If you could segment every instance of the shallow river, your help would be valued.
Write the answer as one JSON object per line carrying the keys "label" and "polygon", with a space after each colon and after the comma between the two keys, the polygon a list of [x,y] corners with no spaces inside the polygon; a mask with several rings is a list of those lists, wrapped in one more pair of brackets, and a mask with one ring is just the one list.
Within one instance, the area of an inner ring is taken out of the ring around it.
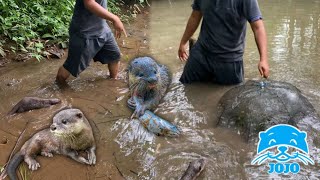
{"label": "shallow river", "polygon": [[[158,179],[165,177],[178,177],[192,159],[202,156],[210,160],[201,178],[215,179],[238,179],[276,177],[275,175],[269,176],[263,168],[250,167],[250,160],[256,152],[255,146],[249,147],[234,133],[224,129],[214,128],[217,121],[216,105],[223,93],[231,87],[200,84],[185,86],[178,83],[184,63],[179,62],[177,55],[177,49],[188,18],[191,12],[192,0],[162,0],[153,2],[151,8],[150,33],[151,41],[150,48],[152,54],[163,63],[168,65],[174,73],[174,79],[171,89],[158,109],[159,114],[173,121],[183,128],[183,138],[177,140],[156,138],[154,147],[156,162],[151,164],[151,174]],[[268,53],[271,70],[271,79],[288,82],[298,87],[316,108],[317,112],[320,112],[320,80],[319,76],[320,70],[319,58],[320,54],[320,1],[285,0],[281,1],[272,0],[270,1],[259,1],[268,36]],[[257,67],[259,56],[252,32],[248,23],[248,28],[246,47],[244,59],[246,79],[260,79]],[[301,176],[287,177],[300,179],[305,178],[320,178],[319,167],[305,167],[310,168],[301,172]],[[150,161],[148,152],[145,161],[147,168]],[[314,150],[318,155],[320,150]]]}
{"label": "shallow river", "polygon": [[[188,18],[191,12],[192,0],[153,0],[149,15],[149,24],[139,24],[135,27],[129,27],[129,33],[139,36],[142,40],[123,40],[121,45],[128,49],[124,54],[130,56],[149,53],[161,62],[169,67],[173,73],[173,81],[167,94],[162,102],[156,110],[157,114],[165,119],[174,123],[181,127],[183,134],[180,138],[170,138],[158,137],[148,132],[135,120],[128,120],[131,112],[125,105],[128,96],[126,83],[106,80],[106,68],[99,65],[92,66],[77,79],[71,79],[69,84],[71,88],[66,90],[61,90],[52,83],[58,67],[63,61],[50,61],[45,63],[29,62],[22,66],[18,63],[13,63],[6,67],[0,69],[1,90],[0,95],[1,102],[0,109],[0,116],[4,117],[6,112],[20,99],[27,95],[31,95],[43,97],[57,97],[62,99],[61,105],[8,118],[2,118],[9,123],[10,128],[1,127],[6,133],[0,132],[12,140],[9,147],[0,146],[6,152],[6,156],[0,156],[1,163],[5,161],[18,135],[22,131],[27,119],[32,124],[29,134],[48,125],[54,112],[65,106],[71,106],[80,108],[85,112],[89,119],[94,121],[97,127],[98,147],[98,164],[95,169],[91,168],[89,175],[81,173],[79,167],[69,167],[75,169],[65,176],[73,179],[85,176],[89,179],[100,177],[104,178],[105,171],[110,169],[121,174],[128,179],[178,179],[183,173],[187,167],[189,162],[200,157],[205,157],[208,161],[205,169],[198,179],[254,179],[281,178],[276,175],[268,175],[265,167],[250,166],[250,162],[254,157],[256,148],[254,144],[249,145],[234,131],[216,127],[217,119],[217,104],[221,96],[232,87],[207,84],[198,84],[183,86],[178,81],[184,64],[178,60],[177,49]],[[271,72],[270,79],[288,82],[298,87],[314,106],[318,113],[320,112],[320,65],[319,61],[320,53],[320,0],[305,1],[301,0],[270,0],[268,1],[259,1],[268,36],[268,53]],[[246,80],[251,79],[259,79],[258,66],[259,56],[251,30],[249,25],[244,59]],[[304,166],[298,175],[281,177],[295,179],[320,179],[320,170],[319,166]],[[34,179],[46,178],[49,171],[40,170],[41,175],[32,174]],[[320,149],[313,149],[313,155],[315,161],[319,163]],[[59,163],[55,163],[51,168],[59,167]],[[78,177],[70,173],[78,171]],[[140,49],[129,50],[138,45]],[[107,175],[112,179],[112,173]],[[63,167],[58,170],[63,172]],[[122,78],[126,75],[122,72]]]}

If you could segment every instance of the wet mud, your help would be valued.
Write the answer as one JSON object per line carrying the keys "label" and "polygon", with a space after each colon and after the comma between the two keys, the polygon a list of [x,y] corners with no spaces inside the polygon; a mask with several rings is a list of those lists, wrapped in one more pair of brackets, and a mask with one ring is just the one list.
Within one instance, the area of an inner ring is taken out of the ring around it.
{"label": "wet mud", "polygon": [[[0,165],[3,166],[7,161],[16,144],[15,153],[19,150],[23,143],[29,139],[34,133],[46,128],[51,124],[53,116],[60,110],[66,107],[74,107],[82,110],[92,125],[97,144],[97,164],[94,166],[88,166],[80,164],[66,157],[56,155],[52,158],[38,156],[37,159],[41,163],[41,168],[36,171],[32,172],[28,170],[27,177],[33,179],[125,179],[118,165],[119,160],[116,156],[119,151],[119,147],[114,140],[114,135],[110,128],[118,119],[130,117],[132,112],[126,105],[128,94],[127,84],[125,79],[126,75],[125,69],[127,65],[128,60],[136,56],[147,54],[149,50],[148,43],[148,32],[149,10],[146,8],[137,18],[125,26],[128,34],[127,38],[122,38],[117,40],[122,52],[120,80],[113,80],[108,78],[108,73],[107,66],[96,63],[92,63],[89,68],[85,71],[77,78],[70,78],[68,83],[69,87],[61,89],[54,83],[56,73],[58,69],[63,63],[67,56],[67,51],[60,61],[51,59],[42,61],[40,63],[35,60],[30,60],[26,62],[17,62],[11,61],[0,69],[0,95],[1,99],[0,112]],[[26,112],[9,116],[6,115],[12,107],[21,99],[26,96],[32,96],[44,98],[57,98],[61,99],[62,103],[47,108]],[[136,166],[133,162],[131,165]]]}

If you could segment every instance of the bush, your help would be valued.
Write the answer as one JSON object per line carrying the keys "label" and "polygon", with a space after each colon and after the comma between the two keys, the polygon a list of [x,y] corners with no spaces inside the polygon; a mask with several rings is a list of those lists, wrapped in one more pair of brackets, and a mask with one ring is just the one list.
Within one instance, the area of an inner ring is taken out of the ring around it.
{"label": "bush", "polygon": [[[57,1],[53,0],[0,0],[0,34],[2,34],[6,37],[15,42],[15,46],[11,47],[11,51],[22,51],[28,53],[39,60],[42,58],[42,55],[46,55],[45,49],[45,45],[50,44],[59,44],[64,48],[66,48],[66,43],[68,39],[68,29],[73,11],[75,0],[61,0]],[[121,15],[121,11],[120,6],[123,5],[120,0],[108,0],[108,9],[112,12],[118,15]],[[0,55],[4,55],[3,50],[3,39],[0,43]]]}
{"label": "bush", "polygon": [[64,47],[68,37],[68,28],[70,19],[72,14],[73,4],[73,0],[61,0],[57,1],[45,0],[0,0],[0,7],[1,11],[0,20],[0,33],[17,43],[15,47],[10,47],[14,51],[19,50],[31,53],[31,55],[39,60],[42,57],[38,55],[44,51],[44,43],[49,42],[39,40],[44,39],[50,40],[54,43],[59,43]]}

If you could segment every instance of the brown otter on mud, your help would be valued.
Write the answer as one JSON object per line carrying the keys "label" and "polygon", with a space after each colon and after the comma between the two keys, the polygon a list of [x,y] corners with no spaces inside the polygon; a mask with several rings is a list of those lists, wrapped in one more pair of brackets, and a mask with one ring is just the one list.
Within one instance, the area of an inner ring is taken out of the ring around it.
{"label": "brown otter on mud", "polygon": [[60,103],[62,101],[59,99],[54,98],[52,99],[46,99],[35,97],[25,97],[17,103],[8,114],[9,115],[15,114],[16,113],[20,113],[31,110],[36,109],[38,109],[46,107]]}
{"label": "brown otter on mud", "polygon": [[[85,164],[92,165],[96,163],[96,157],[95,153],[96,147],[92,129],[88,121],[85,117],[83,113],[78,109],[65,109],[56,114],[53,118],[53,122],[50,128],[45,129],[37,133],[23,145],[21,149],[10,161],[7,167],[7,171],[9,176],[11,180],[16,180],[17,178],[15,171],[18,166],[23,159],[28,165],[29,169],[33,170],[37,170],[41,165],[35,159],[36,155],[40,154],[47,157],[53,157],[53,154],[61,154],[69,157],[78,162]],[[87,159],[83,157],[78,154],[79,151],[87,151]]]}

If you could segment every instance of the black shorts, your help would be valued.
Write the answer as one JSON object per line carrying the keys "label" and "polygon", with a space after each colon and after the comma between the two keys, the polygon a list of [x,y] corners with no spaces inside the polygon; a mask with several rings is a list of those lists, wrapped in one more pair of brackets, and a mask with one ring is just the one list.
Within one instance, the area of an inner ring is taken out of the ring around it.
{"label": "black shorts", "polygon": [[81,37],[75,34],[71,34],[69,40],[69,45],[68,56],[63,66],[67,70],[75,77],[76,77],[84,70],[89,66],[91,59],[101,62],[103,64],[107,64],[119,61],[120,59],[120,50],[114,37],[112,32],[107,32],[104,36],[97,38],[87,38]]}
{"label": "black shorts", "polygon": [[234,84],[238,84],[242,82],[244,78],[243,61],[225,62],[214,59],[214,56],[210,55],[202,49],[202,48],[198,43],[191,49],[189,57],[184,69],[183,73],[179,81],[185,84],[196,82],[211,82],[221,84],[231,85]]}

